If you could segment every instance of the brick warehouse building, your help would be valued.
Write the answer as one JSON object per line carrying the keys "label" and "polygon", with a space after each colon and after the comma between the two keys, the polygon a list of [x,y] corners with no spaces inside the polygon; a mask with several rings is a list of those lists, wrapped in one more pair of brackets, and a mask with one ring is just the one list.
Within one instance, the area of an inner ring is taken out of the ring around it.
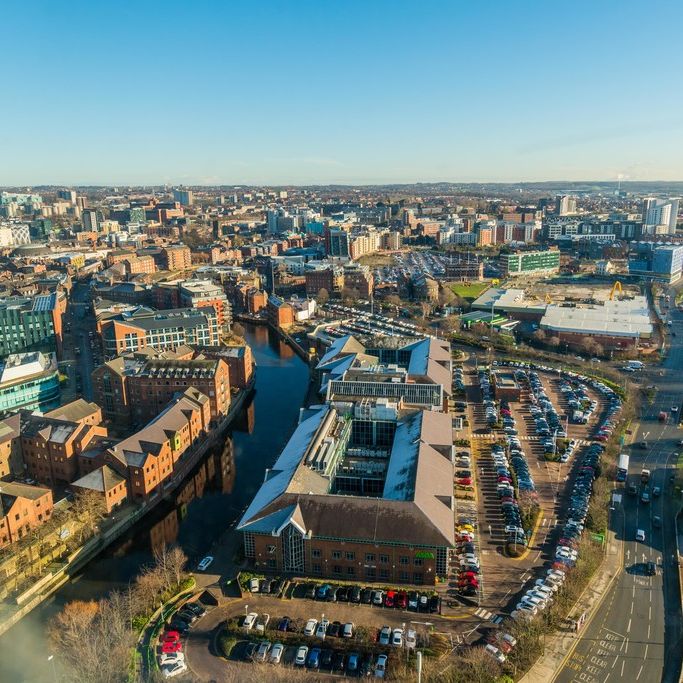
{"label": "brick warehouse building", "polygon": [[230,405],[230,376],[228,364],[222,358],[186,359],[149,357],[144,354],[128,354],[109,361],[95,370],[92,375],[95,401],[101,406],[105,419],[118,425],[143,424],[151,420],[163,410],[176,393],[183,392],[192,386],[209,398],[211,419],[215,419],[227,413]]}
{"label": "brick warehouse building", "polygon": [[374,412],[358,405],[350,415],[348,403],[338,410],[330,404],[303,411],[299,424],[237,526],[243,534],[245,553],[257,570],[340,579],[435,585],[437,576],[446,575],[448,549],[454,546],[453,453],[451,421],[448,414],[425,411],[390,411],[386,405]]}

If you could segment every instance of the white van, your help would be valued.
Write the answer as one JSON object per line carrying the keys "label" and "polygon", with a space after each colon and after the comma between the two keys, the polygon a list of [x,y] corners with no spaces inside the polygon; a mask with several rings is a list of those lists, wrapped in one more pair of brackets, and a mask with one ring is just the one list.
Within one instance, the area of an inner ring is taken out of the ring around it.
{"label": "white van", "polygon": [[644,530],[640,529],[639,528],[636,532],[636,537],[635,535],[636,541],[642,542],[645,542],[645,534]]}

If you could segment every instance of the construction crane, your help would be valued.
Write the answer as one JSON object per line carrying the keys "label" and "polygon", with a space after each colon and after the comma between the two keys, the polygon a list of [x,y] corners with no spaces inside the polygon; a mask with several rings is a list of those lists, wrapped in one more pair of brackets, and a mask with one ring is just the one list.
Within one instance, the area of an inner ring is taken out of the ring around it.
{"label": "construction crane", "polygon": [[609,299],[611,301],[613,301],[616,293],[618,289],[620,294],[623,294],[623,290],[621,282],[617,280],[618,281],[615,281],[612,288],[610,292]]}

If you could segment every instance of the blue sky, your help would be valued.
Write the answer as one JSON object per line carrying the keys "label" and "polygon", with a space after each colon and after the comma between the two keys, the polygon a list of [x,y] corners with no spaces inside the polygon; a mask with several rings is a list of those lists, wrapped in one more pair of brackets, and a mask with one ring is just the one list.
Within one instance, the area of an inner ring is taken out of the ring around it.
{"label": "blue sky", "polygon": [[155,2],[15,2],[5,7],[0,56],[4,85],[0,108],[0,184],[81,183],[254,183],[275,184],[592,179],[683,179],[683,56],[677,35],[683,16],[683,3],[594,0],[590,2],[464,2],[341,1]]}

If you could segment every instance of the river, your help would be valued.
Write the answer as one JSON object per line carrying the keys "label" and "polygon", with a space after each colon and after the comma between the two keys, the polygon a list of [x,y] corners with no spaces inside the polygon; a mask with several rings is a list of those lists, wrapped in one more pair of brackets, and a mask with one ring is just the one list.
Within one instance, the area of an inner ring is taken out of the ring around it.
{"label": "river", "polygon": [[173,500],[158,506],[154,511],[98,558],[92,561],[72,582],[61,589],[50,602],[36,609],[0,639],[0,681],[15,683],[48,683],[54,680],[52,665],[48,662],[49,646],[44,638],[46,624],[65,602],[76,599],[98,599],[112,589],[126,587],[143,566],[151,562],[154,548],[164,543],[178,543],[192,560],[202,556],[237,517],[253,496],[262,481],[265,467],[272,464],[294,427],[309,387],[309,372],[302,360],[265,327],[247,326],[247,341],[252,348],[257,365],[257,376],[253,398],[243,409],[232,425],[224,445],[208,454],[176,492]]}

